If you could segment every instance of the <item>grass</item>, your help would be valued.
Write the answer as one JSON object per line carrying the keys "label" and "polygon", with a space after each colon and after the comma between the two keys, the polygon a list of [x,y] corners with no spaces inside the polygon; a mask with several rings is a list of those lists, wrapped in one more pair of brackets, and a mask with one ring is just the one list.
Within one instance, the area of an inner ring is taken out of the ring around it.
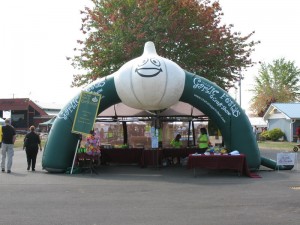
{"label": "grass", "polygon": [[[17,135],[16,141],[14,145],[15,148],[21,148],[23,147],[23,143],[25,135]],[[43,149],[44,148],[46,140],[47,139],[43,139],[41,140],[42,144]]]}
{"label": "grass", "polygon": [[276,142],[272,141],[262,141],[257,143],[260,149],[268,149],[273,150],[271,149],[278,150],[287,150],[289,151],[293,149],[293,147],[298,143],[293,142],[277,141]]}

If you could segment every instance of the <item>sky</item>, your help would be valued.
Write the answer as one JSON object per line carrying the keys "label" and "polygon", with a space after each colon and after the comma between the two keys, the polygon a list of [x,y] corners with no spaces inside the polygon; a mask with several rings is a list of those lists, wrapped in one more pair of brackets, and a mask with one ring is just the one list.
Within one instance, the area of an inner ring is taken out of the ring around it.
{"label": "sky", "polygon": [[[0,1],[0,98],[28,98],[42,105],[53,104],[63,106],[82,90],[79,88],[71,88],[73,74],[77,73],[66,58],[75,54],[73,50],[77,45],[76,40],[83,38],[80,31],[81,23],[81,15],[79,11],[92,4],[90,0],[16,0],[12,1]],[[224,13],[222,23],[233,24],[235,31],[240,31],[242,35],[246,35],[255,30],[255,34],[252,39],[261,41],[261,44],[257,45],[251,57],[253,61],[270,63],[274,60],[283,57],[288,60],[294,61],[296,66],[300,68],[300,1],[296,0],[219,0]],[[254,76],[258,75],[259,64],[246,71],[242,71],[243,78],[241,86],[241,107],[247,111],[252,94],[248,91],[254,86]],[[230,90],[231,95],[239,102],[239,90]]]}
{"label": "sky", "polygon": [[[244,36],[254,31],[256,31],[251,40],[260,41],[262,42],[255,47],[255,52],[251,55],[251,59],[255,62],[260,62],[271,63],[276,59],[285,58],[286,60],[293,61],[298,68],[300,68],[300,16],[299,12],[300,6],[300,1],[296,0],[219,0],[224,13],[223,20],[226,24],[233,24],[236,31],[240,31]],[[245,77],[241,83],[241,106],[249,115],[249,109],[250,101],[253,96],[250,90],[255,86],[254,77],[257,77],[260,66],[261,65],[257,64],[253,67],[241,73]],[[239,102],[239,89],[236,93],[231,91],[233,97]]]}

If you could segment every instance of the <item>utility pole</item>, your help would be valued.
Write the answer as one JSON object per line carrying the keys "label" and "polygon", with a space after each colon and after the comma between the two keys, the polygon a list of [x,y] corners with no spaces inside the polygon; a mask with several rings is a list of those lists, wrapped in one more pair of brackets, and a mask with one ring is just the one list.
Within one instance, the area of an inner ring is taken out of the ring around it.
{"label": "utility pole", "polygon": [[238,83],[239,87],[239,104],[241,107],[241,76]]}
{"label": "utility pole", "polygon": [[239,74],[239,79],[238,83],[239,87],[239,104],[241,108],[241,82],[243,78],[241,73],[241,69],[240,71]]}

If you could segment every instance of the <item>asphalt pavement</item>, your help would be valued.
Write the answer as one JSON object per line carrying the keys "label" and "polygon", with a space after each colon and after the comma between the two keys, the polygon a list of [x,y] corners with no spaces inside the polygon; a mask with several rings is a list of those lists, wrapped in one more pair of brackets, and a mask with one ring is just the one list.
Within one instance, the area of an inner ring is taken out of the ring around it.
{"label": "asphalt pavement", "polygon": [[[35,172],[27,171],[25,152],[17,148],[15,155],[11,174],[0,173],[0,225],[99,225],[209,225],[261,224],[284,225],[293,225],[300,224],[300,185],[299,160],[293,170],[283,171],[276,171],[262,167],[257,172],[262,178],[251,178],[244,176],[237,176],[235,172],[227,171],[196,170],[196,177],[193,170],[189,170],[182,166],[141,168],[135,165],[116,165],[100,166],[97,170],[98,174],[92,174],[88,171],[78,174],[55,174],[42,170],[41,163],[42,154],[39,153]],[[261,150],[261,154],[267,158],[276,159],[277,150]]]}

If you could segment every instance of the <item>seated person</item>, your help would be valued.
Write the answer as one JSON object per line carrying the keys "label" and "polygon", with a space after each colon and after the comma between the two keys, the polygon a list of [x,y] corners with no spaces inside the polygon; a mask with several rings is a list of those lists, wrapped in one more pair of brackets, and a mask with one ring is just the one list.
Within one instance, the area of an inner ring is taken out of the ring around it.
{"label": "seated person", "polygon": [[[181,135],[179,134],[177,134],[175,138],[171,141],[170,145],[175,148],[181,148],[183,144],[182,143],[180,139],[181,139]],[[175,157],[171,159],[167,159],[170,161],[170,164],[178,164],[180,163],[180,159],[179,157]]]}
{"label": "seated person", "polygon": [[179,134],[177,134],[175,138],[171,141],[170,145],[175,148],[179,148],[182,147],[182,143],[180,139],[181,139],[181,135]]}

